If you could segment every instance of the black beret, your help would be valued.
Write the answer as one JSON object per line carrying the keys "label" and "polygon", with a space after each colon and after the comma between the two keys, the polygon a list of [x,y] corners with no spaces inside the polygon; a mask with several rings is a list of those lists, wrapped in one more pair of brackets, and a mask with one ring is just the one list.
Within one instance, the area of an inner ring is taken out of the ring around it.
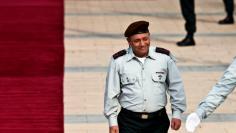
{"label": "black beret", "polygon": [[137,21],[132,23],[131,23],[126,30],[124,34],[125,37],[129,37],[135,34],[147,33],[149,32],[148,28],[149,24],[149,22],[145,21]]}

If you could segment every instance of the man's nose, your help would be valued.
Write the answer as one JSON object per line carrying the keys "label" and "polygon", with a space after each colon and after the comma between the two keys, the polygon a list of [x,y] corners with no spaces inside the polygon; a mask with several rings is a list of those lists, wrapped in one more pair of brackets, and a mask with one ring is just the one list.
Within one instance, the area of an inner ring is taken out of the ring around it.
{"label": "man's nose", "polygon": [[141,40],[140,43],[141,46],[144,46],[145,45],[145,41]]}

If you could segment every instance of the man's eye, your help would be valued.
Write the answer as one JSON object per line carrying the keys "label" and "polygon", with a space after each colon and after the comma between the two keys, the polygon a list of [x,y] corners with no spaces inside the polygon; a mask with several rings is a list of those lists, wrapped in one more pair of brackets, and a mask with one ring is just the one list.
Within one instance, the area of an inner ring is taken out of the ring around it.
{"label": "man's eye", "polygon": [[143,41],[147,41],[149,39],[147,38],[143,38]]}

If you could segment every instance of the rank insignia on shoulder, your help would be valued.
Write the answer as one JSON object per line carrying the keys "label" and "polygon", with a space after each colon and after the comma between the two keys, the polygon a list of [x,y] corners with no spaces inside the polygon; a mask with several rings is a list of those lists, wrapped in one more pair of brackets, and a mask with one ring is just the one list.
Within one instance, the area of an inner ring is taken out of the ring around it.
{"label": "rank insignia on shoulder", "polygon": [[169,56],[170,56],[170,51],[166,49],[158,47],[156,47],[155,52],[165,54]]}
{"label": "rank insignia on shoulder", "polygon": [[126,50],[125,49],[118,52],[113,55],[113,59],[117,59],[117,58],[122,56],[126,54]]}

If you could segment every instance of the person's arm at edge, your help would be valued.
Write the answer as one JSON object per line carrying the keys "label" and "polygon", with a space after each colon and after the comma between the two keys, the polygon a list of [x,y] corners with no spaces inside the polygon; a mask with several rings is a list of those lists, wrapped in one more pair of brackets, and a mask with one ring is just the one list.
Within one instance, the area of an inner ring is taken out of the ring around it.
{"label": "person's arm at edge", "polygon": [[109,123],[109,127],[113,127],[118,126],[117,118],[119,106],[118,98],[120,91],[120,80],[116,64],[115,65],[115,60],[112,58],[109,65],[109,69],[107,73],[105,89],[104,102],[104,114],[107,119],[108,119]]}
{"label": "person's arm at edge", "polygon": [[206,118],[215,111],[215,109],[223,103],[229,94],[235,89],[236,85],[236,58],[234,58],[234,60],[226,70],[221,78],[212,89],[208,94],[206,98],[199,104],[199,106],[196,111],[197,114],[201,120]]}

